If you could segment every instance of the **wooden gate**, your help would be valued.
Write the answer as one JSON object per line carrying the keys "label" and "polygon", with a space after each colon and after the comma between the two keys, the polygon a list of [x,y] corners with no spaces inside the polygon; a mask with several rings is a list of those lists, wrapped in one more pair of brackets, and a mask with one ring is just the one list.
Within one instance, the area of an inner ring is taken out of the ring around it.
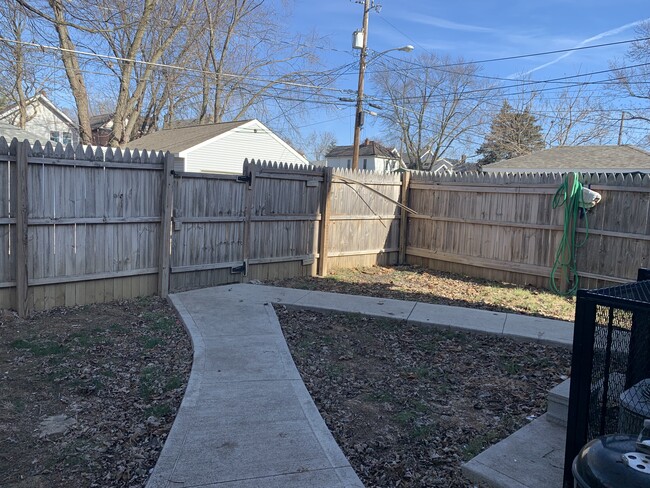
{"label": "wooden gate", "polygon": [[261,163],[246,163],[242,175],[214,175],[191,173],[176,173],[174,178],[170,286],[171,292],[201,287],[248,281],[252,279],[270,279],[314,274],[318,257],[320,210],[322,202],[321,189],[324,178],[322,169],[294,168],[282,165]]}

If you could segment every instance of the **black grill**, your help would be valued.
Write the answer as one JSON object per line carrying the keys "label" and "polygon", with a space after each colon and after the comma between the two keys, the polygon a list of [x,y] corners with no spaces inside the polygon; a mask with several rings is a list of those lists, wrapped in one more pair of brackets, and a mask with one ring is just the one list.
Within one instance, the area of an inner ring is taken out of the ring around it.
{"label": "black grill", "polygon": [[650,270],[639,270],[639,280],[635,283],[597,290],[580,290],[577,295],[572,360],[571,382],[564,475],[564,488],[574,487],[570,464],[584,444],[599,436],[617,433],[638,434],[642,427],[644,418],[650,418]]}

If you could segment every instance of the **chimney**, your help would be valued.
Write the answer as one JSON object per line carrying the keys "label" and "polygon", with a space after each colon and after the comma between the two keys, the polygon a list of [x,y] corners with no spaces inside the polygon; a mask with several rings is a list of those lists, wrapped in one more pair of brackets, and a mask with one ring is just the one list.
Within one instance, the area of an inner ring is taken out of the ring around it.
{"label": "chimney", "polygon": [[366,138],[363,144],[363,145],[367,145],[366,146],[370,144],[370,142],[368,138]]}

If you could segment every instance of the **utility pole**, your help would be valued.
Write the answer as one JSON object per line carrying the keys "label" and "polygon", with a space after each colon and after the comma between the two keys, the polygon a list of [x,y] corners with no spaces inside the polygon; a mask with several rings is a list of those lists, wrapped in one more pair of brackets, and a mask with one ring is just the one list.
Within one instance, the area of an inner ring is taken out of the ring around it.
{"label": "utility pole", "polygon": [[618,142],[617,146],[618,144],[620,147],[622,140],[623,132],[625,116],[625,111],[623,111],[621,115],[620,128],[619,127]]}
{"label": "utility pole", "polygon": [[[351,168],[353,170],[358,170],[359,154],[360,132],[363,122],[364,117],[363,110],[363,100],[364,80],[367,49],[368,31],[368,15],[371,7],[370,0],[364,0],[363,21],[363,40],[360,55],[359,73],[356,106],[355,123],[353,149],[353,154]],[[374,8],[374,0],[372,6]]]}

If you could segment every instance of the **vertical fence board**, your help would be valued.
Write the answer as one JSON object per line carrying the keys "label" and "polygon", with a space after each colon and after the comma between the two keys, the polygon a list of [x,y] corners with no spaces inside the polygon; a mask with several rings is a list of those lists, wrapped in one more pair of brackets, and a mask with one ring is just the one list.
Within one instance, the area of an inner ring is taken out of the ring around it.
{"label": "vertical fence board", "polygon": [[[418,174],[411,179],[410,204],[421,215],[409,217],[407,237],[407,258],[410,263],[423,263],[436,269],[466,273],[482,278],[507,276],[518,284],[541,283],[545,286],[562,236],[564,208],[552,209],[553,194],[562,181],[557,175],[475,175],[471,181],[457,175],[438,176]],[[585,275],[582,284],[598,283],[604,285],[634,280],[637,268],[649,264],[647,256],[650,245],[648,238],[650,187],[648,176],[636,178],[618,178],[611,176],[599,179],[597,183],[606,186],[595,189],[603,194],[603,200],[587,214],[591,234],[585,245],[577,251],[578,271]],[[585,218],[577,222],[579,242],[585,238]]]}

